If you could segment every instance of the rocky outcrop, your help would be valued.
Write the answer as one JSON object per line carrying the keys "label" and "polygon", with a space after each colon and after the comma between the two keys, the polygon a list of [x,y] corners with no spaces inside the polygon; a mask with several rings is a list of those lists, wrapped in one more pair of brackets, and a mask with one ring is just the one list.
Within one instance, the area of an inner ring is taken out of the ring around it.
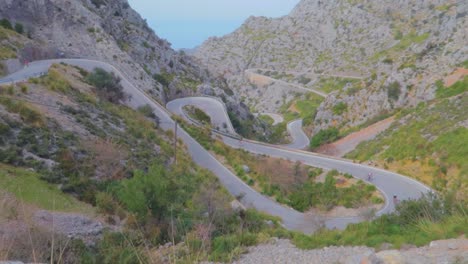
{"label": "rocky outcrop", "polygon": [[[260,68],[283,72],[295,72],[295,77],[307,74],[315,74],[310,83],[314,83],[321,78],[320,74],[360,75],[365,77],[363,82],[334,92],[328,96],[319,109],[314,122],[317,130],[333,126],[356,126],[384,112],[390,112],[394,109],[411,106],[434,97],[434,83],[449,73],[460,63],[468,59],[468,49],[466,45],[468,23],[467,19],[468,5],[465,1],[444,1],[440,0],[420,1],[382,1],[360,0],[353,1],[337,0],[326,1],[320,0],[302,0],[289,15],[275,19],[260,17],[251,17],[235,32],[220,38],[211,38],[197,49],[194,56],[213,72],[225,76],[235,89],[246,96],[256,95],[245,88],[249,83],[243,72],[248,69]],[[345,103],[348,109],[343,113],[334,113],[333,107],[339,103]],[[282,100],[282,96],[279,92],[277,97],[269,100],[269,105]],[[256,107],[255,100],[250,100],[251,107]],[[256,99],[260,100],[262,95],[260,91]]]}

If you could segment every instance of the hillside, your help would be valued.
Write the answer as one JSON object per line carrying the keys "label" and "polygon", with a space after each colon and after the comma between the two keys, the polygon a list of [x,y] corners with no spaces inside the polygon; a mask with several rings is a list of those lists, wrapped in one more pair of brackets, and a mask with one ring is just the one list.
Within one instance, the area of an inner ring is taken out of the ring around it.
{"label": "hillside", "polygon": [[[212,72],[225,76],[234,90],[242,96],[250,107],[259,111],[279,111],[281,106],[294,98],[293,92],[303,94],[304,90],[294,89],[277,81],[282,80],[330,93],[319,107],[313,117],[314,132],[334,126],[345,128],[357,126],[381,114],[412,106],[435,97],[435,80],[442,79],[468,58],[466,46],[467,32],[467,4],[463,1],[400,1],[396,2],[359,0],[355,1],[336,0],[332,1],[302,0],[289,15],[279,18],[251,17],[235,32],[220,38],[211,38],[196,50],[195,57]],[[273,81],[252,80],[252,74],[274,77]],[[338,105],[342,105],[343,111],[332,111]],[[350,77],[363,80],[353,82]]]}
{"label": "hillside", "polygon": [[[384,3],[360,0],[303,0],[289,15],[278,19],[250,18],[241,29],[223,38],[209,40],[195,53],[198,59],[171,48],[170,43],[158,37],[125,0],[0,0],[0,263],[217,263],[328,262],[391,263],[403,259],[425,264],[431,259],[456,263],[467,258],[468,207],[466,202],[467,184],[467,109],[466,6],[439,1]],[[388,130],[358,147],[346,156],[356,162],[249,140],[242,137],[287,143],[287,122],[302,117],[309,133],[320,131],[310,146],[320,145],[390,114],[394,121]],[[209,124],[217,117],[212,112],[222,113],[222,122],[213,123],[229,128],[225,118],[229,117],[241,138],[214,133]],[[193,101],[188,105],[176,105],[191,118],[177,115],[167,102],[178,97]],[[285,121],[273,126],[276,116],[265,111],[282,112]],[[438,191],[435,195],[426,185],[380,167],[414,177]],[[200,96],[218,96],[228,108],[215,99]],[[251,112],[258,112],[260,119],[255,119]],[[213,100],[218,107],[210,109]]]}
{"label": "hillside", "polygon": [[[231,237],[237,239],[245,234],[256,233],[267,229],[272,232],[277,228],[277,220],[262,215],[253,210],[243,211],[241,216],[229,204],[233,199],[212,174],[194,164],[180,140],[174,150],[173,141],[174,134],[160,129],[158,120],[149,106],[133,110],[125,105],[128,99],[117,77],[100,69],[89,72],[77,67],[59,64],[53,66],[45,76],[10,86],[0,86],[0,238],[0,260],[21,260],[27,262],[46,262],[51,258],[60,263],[122,263],[122,259],[154,263],[160,258],[147,251],[155,252],[163,244],[185,241],[186,237],[206,243]],[[180,260],[206,259],[211,253],[214,260],[221,259],[232,250],[219,253],[205,246],[179,255]],[[264,222],[270,218],[270,226]],[[209,232],[209,237],[204,237],[205,232]]]}
{"label": "hillside", "polygon": [[348,158],[363,161],[371,160],[388,169],[399,171],[406,175],[411,175],[417,179],[431,186],[436,190],[442,192],[451,191],[458,200],[466,203],[468,199],[468,165],[465,160],[468,155],[468,145],[463,143],[468,141],[468,127],[466,113],[468,102],[468,76],[449,87],[444,87],[440,82],[436,94],[437,98],[429,103],[420,103],[415,109],[405,110],[399,113],[397,119],[388,130],[382,133],[372,140],[362,143],[352,152],[347,155]]}
{"label": "hillside", "polygon": [[13,27],[21,25],[22,41],[9,40],[13,34],[0,34],[0,40],[8,44],[1,52],[0,60],[11,59],[2,63],[4,69],[17,70],[23,63],[41,59],[60,58],[86,58],[103,61],[111,64],[118,68],[137,86],[147,91],[157,100],[164,104],[175,98],[196,95],[214,95],[223,99],[231,112],[242,120],[247,134],[253,134],[258,130],[263,133],[263,128],[253,117],[246,106],[240,103],[239,99],[231,91],[222,78],[211,74],[183,52],[178,52],[172,49],[169,42],[158,37],[139,14],[132,9],[126,0],[76,0],[72,1],[48,0],[43,2],[23,0],[18,1],[0,0],[0,19],[4,19]]}

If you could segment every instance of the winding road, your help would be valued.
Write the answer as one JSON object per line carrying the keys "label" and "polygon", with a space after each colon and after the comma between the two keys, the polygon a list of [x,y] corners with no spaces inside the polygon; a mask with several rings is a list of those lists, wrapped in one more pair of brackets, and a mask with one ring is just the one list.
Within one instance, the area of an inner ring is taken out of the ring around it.
{"label": "winding road", "polygon": [[[342,172],[351,174],[355,177],[363,179],[370,171],[376,176],[372,183],[386,196],[386,205],[376,214],[380,215],[391,212],[394,208],[390,198],[395,193],[401,200],[419,198],[423,193],[430,192],[429,188],[418,182],[402,175],[376,168],[354,163],[348,160],[333,158],[308,152],[293,149],[283,146],[276,146],[248,140],[241,140],[237,138],[220,134],[220,136],[225,143],[235,148],[242,148],[250,152],[288,159],[294,161],[299,161],[309,165],[326,169],[336,169]],[[279,204],[271,199],[260,194],[246,184],[225,167],[181,128],[177,134],[185,144],[194,162],[214,173],[229,192],[235,196],[243,196],[241,202],[245,205],[253,207],[268,214],[280,217],[285,227],[289,229],[309,233],[313,232],[318,227],[314,217],[294,210]],[[33,62],[27,67],[0,80],[0,84],[9,84],[15,82],[23,81],[46,72],[53,63],[64,63],[80,67],[90,71],[97,67],[113,72],[121,78],[121,83],[125,92],[132,95],[127,104],[134,108],[149,104],[160,119],[163,130],[173,130],[175,124],[171,117],[171,113],[148,95],[128,81],[125,75],[113,66],[104,62],[81,59],[58,59]],[[347,224],[362,221],[360,217],[346,217],[326,219],[325,224],[328,228],[344,228]],[[171,103],[170,108],[178,109],[181,104]],[[205,106],[204,110],[213,108]],[[195,105],[199,102],[196,98]]]}
{"label": "winding road", "polygon": [[[191,123],[198,124],[197,122],[189,117],[184,110],[184,106],[195,106],[203,111],[210,116],[212,125],[217,130],[235,137],[240,138],[233,127],[225,106],[221,101],[211,97],[186,97],[182,98],[176,99],[167,103],[166,108],[172,113],[184,118]],[[291,122],[287,124],[287,129],[292,139],[292,143],[283,146],[294,149],[305,149],[309,144],[309,139],[302,129],[302,120],[300,119]]]}

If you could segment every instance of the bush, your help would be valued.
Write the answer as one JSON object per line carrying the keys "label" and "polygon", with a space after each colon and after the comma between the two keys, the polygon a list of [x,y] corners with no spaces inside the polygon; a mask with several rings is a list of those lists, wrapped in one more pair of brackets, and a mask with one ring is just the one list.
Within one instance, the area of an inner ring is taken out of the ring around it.
{"label": "bush", "polygon": [[54,69],[50,69],[47,75],[44,77],[40,79],[41,83],[45,85],[48,88],[54,91],[58,91],[64,93],[68,91],[71,87],[70,83],[56,70]]}
{"label": "bush", "polygon": [[118,206],[111,195],[107,193],[101,192],[99,192],[96,196],[96,206],[99,208],[100,212],[108,214],[113,214],[115,213]]}
{"label": "bush", "polygon": [[408,200],[401,203],[397,205],[396,209],[398,216],[398,224],[403,225],[407,225],[414,224],[423,220],[428,220],[434,222],[440,221],[447,212],[444,208],[445,207],[443,201],[434,195],[426,195],[417,200]]}
{"label": "bush", "polygon": [[187,108],[189,116],[200,122],[204,124],[210,125],[211,123],[211,119],[209,115],[208,115],[202,110],[196,107],[192,106],[188,106]]}
{"label": "bush", "polygon": [[153,79],[160,83],[161,84],[165,87],[168,87],[171,82],[173,81],[174,77],[174,76],[165,72],[160,72],[162,73],[158,74],[157,73],[153,75]]}
{"label": "bush", "polygon": [[332,110],[335,115],[340,115],[344,113],[345,111],[346,113],[347,108],[347,104],[343,102],[340,102],[334,106]]}
{"label": "bush", "polygon": [[399,82],[395,81],[388,85],[387,88],[387,94],[390,100],[397,101],[401,93],[401,86]]}
{"label": "bush", "polygon": [[7,29],[12,30],[13,30],[13,29],[12,25],[8,19],[4,18],[0,20],[0,26],[1,26]]}
{"label": "bush", "polygon": [[28,86],[23,83],[19,84],[21,92],[25,94],[29,93],[28,92]]}
{"label": "bush", "polygon": [[23,34],[24,32],[24,28],[22,24],[20,23],[16,23],[15,26],[15,31],[20,34]]}
{"label": "bush", "polygon": [[240,246],[240,242],[237,236],[235,235],[231,235],[227,236],[223,236],[217,237],[213,240],[212,248],[212,252],[210,258],[211,261],[218,261],[228,262],[232,260],[232,257],[230,253],[235,249]]}
{"label": "bush", "polygon": [[120,83],[120,78],[114,75],[114,73],[110,73],[100,68],[96,68],[93,72],[88,74],[86,81],[97,88],[97,93],[99,97],[113,103],[117,103],[120,101],[125,99],[125,95],[123,91],[123,88]]}
{"label": "bush", "polygon": [[337,128],[333,127],[332,128],[321,130],[311,138],[310,146],[313,150],[314,149],[324,144],[332,142],[338,139],[339,131]]}
{"label": "bush", "polygon": [[392,64],[393,63],[393,59],[389,58],[385,58],[382,62],[386,64]]}
{"label": "bush", "polygon": [[15,113],[19,114],[22,120],[26,123],[36,126],[40,126],[44,123],[43,122],[41,114],[24,103],[19,101],[15,101],[8,98],[0,98],[0,104],[4,105],[9,112]]}
{"label": "bush", "polygon": [[156,116],[153,111],[152,107],[150,105],[146,104],[146,105],[138,107],[138,109],[137,110],[144,115],[149,118],[153,118],[152,119],[156,118]]}

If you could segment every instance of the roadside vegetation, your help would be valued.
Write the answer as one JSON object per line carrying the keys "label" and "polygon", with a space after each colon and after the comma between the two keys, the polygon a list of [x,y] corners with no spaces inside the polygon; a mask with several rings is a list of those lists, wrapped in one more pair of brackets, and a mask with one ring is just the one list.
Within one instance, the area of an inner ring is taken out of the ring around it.
{"label": "roadside vegetation", "polygon": [[426,245],[432,241],[442,239],[457,238],[468,234],[468,217],[466,204],[460,205],[451,194],[443,197],[429,196],[423,197],[418,200],[403,201],[397,207],[396,212],[388,215],[383,215],[372,221],[349,225],[344,231],[330,230],[324,229],[310,236],[297,233],[291,235],[293,243],[300,248],[307,249],[320,248],[330,246],[355,246],[364,245],[378,249],[388,243],[392,247],[397,249],[406,244],[418,246]]}
{"label": "roadside vegetation", "polygon": [[315,117],[317,109],[322,102],[324,98],[320,96],[313,93],[308,93],[308,94],[293,100],[288,103],[283,105],[280,109],[281,114],[284,116],[285,122],[289,122],[298,119],[303,119],[303,125],[306,126],[311,125]]}
{"label": "roadside vegetation", "polygon": [[193,106],[189,105],[191,106],[184,106],[183,110],[187,113],[189,117],[193,119],[202,124],[206,125],[211,126],[211,120],[210,116],[205,113],[204,111],[197,107]]}
{"label": "roadside vegetation", "polygon": [[206,148],[210,150],[236,175],[259,192],[273,198],[280,203],[290,206],[299,211],[306,211],[313,208],[317,208],[323,211],[328,211],[337,206],[343,206],[347,208],[357,208],[376,204],[380,204],[384,202],[373,185],[369,185],[355,179],[350,174],[342,174],[335,170],[325,173],[322,169],[316,168],[297,162],[260,155],[252,154],[244,150],[232,148],[211,136],[211,130],[190,125],[179,118],[179,122],[186,131]]}
{"label": "roadside vegetation", "polygon": [[310,141],[310,148],[313,150],[322,145],[336,141],[339,137],[339,130],[335,127],[331,127],[331,128],[323,130],[321,130],[312,137]]}

